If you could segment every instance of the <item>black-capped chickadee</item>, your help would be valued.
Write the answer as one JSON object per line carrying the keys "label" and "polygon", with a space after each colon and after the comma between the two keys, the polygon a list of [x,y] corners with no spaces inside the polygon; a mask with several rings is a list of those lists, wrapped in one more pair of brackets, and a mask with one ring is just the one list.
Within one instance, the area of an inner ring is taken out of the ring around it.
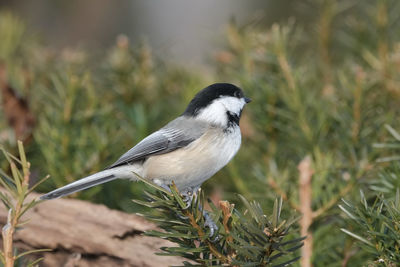
{"label": "black-capped chickadee", "polygon": [[209,86],[200,91],[190,102],[183,114],[159,130],[148,136],[120,157],[116,162],[106,169],[74,182],[41,196],[41,200],[58,198],[79,191],[119,178],[138,180],[136,174],[165,188],[174,181],[179,191],[191,194],[199,188],[203,182],[207,180],[228,163],[239,150],[241,143],[241,134],[239,126],[239,122],[244,105],[250,102],[249,98],[245,97],[242,90],[234,85],[226,83],[217,83]]}

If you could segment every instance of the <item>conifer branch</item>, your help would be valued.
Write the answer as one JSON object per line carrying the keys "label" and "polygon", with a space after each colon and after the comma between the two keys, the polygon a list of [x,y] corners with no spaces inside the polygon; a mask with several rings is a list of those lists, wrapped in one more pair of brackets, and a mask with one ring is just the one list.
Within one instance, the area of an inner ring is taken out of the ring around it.
{"label": "conifer branch", "polygon": [[[282,200],[276,200],[271,216],[265,215],[257,202],[249,202],[242,196],[238,195],[247,209],[243,214],[236,210],[233,205],[226,201],[220,201],[218,208],[210,202],[212,210],[211,215],[219,229],[215,236],[210,236],[210,232],[206,226],[203,211],[204,195],[200,189],[197,193],[197,197],[193,198],[192,205],[186,210],[184,206],[179,204],[183,201],[175,185],[170,186],[171,193],[167,193],[154,186],[149,188],[152,192],[146,192],[148,201],[133,200],[139,204],[153,208],[143,216],[156,222],[163,231],[156,231],[146,232],[147,235],[160,237],[176,243],[179,247],[163,247],[161,255],[171,255],[185,257],[190,262],[184,262],[184,266],[190,266],[195,263],[207,266],[240,266],[246,264],[261,266],[282,266],[297,261],[300,257],[295,255],[303,244],[304,238],[295,238],[296,234],[292,232],[292,225],[300,218],[292,218],[288,220],[281,219]],[[145,182],[151,186],[151,182]]]}
{"label": "conifer branch", "polygon": [[[0,254],[0,260],[4,265],[6,267],[13,267],[17,262],[17,260],[26,255],[38,252],[49,251],[48,249],[43,249],[28,251],[18,254],[13,242],[14,242],[13,238],[15,233],[22,224],[21,218],[26,211],[36,206],[39,202],[38,200],[26,201],[26,200],[31,190],[29,189],[30,167],[30,163],[27,161],[22,143],[19,140],[18,147],[20,157],[19,159],[8,153],[4,148],[0,147],[11,168],[12,177],[10,177],[3,171],[0,172],[0,181],[5,189],[5,193],[0,193],[0,199],[8,211],[7,222],[2,228],[3,250]],[[37,183],[42,182],[49,177],[46,177]]]}

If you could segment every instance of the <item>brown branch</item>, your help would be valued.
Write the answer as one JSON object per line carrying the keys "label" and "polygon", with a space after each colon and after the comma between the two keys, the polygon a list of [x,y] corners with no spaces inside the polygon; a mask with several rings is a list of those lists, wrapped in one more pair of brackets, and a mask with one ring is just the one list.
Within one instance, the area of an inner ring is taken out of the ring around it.
{"label": "brown branch", "polygon": [[313,218],[312,215],[313,214],[312,207],[312,189],[311,182],[314,171],[311,166],[312,162],[310,156],[306,156],[298,165],[299,175],[299,190],[300,210],[303,215],[300,221],[301,232],[301,236],[307,236],[302,249],[301,267],[311,267],[312,247],[312,235],[309,231],[309,228],[312,223]]}
{"label": "brown branch", "polygon": [[11,208],[8,212],[7,218],[7,222],[4,226],[2,230],[2,233],[4,252],[5,267],[13,267],[14,265],[13,244],[13,239],[14,229],[12,226],[12,212]]}

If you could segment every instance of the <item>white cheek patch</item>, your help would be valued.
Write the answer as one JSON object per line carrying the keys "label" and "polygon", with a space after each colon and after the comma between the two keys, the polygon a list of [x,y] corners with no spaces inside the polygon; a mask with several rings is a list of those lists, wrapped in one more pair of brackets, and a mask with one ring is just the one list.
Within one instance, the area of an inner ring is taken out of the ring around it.
{"label": "white cheek patch", "polygon": [[227,125],[228,120],[227,122],[226,108],[219,102],[215,100],[215,101],[205,108],[201,110],[197,117],[198,119],[206,121],[212,123],[212,124]]}
{"label": "white cheek patch", "polygon": [[245,100],[243,98],[239,99],[235,97],[224,97],[220,99],[217,99],[225,106],[226,110],[236,114],[239,115],[245,104]]}
{"label": "white cheek patch", "polygon": [[208,122],[225,126],[228,124],[228,117],[226,113],[229,112],[237,114],[239,116],[242,109],[245,104],[244,99],[239,99],[235,97],[223,97],[216,99],[208,106],[201,110],[197,117],[202,120],[208,121]]}

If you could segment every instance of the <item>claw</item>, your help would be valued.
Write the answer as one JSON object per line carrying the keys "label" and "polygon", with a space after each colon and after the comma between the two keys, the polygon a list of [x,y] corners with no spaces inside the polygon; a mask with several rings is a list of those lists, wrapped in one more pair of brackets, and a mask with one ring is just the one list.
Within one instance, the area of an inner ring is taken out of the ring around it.
{"label": "claw", "polygon": [[[205,219],[205,223],[204,225],[210,229],[210,236],[208,237],[213,237],[216,232],[217,234],[218,228],[217,226],[210,216],[207,211],[203,210],[203,215]],[[219,238],[218,234],[212,241],[212,242],[216,242]]]}
{"label": "claw", "polygon": [[182,209],[186,209],[185,210],[189,208],[190,207],[194,196],[190,190],[189,192],[186,193],[188,194],[182,194],[182,195],[183,198],[181,199],[185,202],[186,206]]}
{"label": "claw", "polygon": [[186,206],[185,205],[184,209],[188,209],[191,205],[193,200],[193,198],[197,197],[197,194],[199,187],[189,187],[180,193],[183,198],[182,200],[185,202]]}
{"label": "claw", "polygon": [[[200,187],[201,186],[196,186],[198,187],[189,187],[182,191],[181,193],[182,199],[185,203],[186,205],[183,209],[187,209],[192,206],[193,198],[197,198],[197,193]],[[210,238],[214,236],[217,232],[218,228],[216,224],[212,219],[206,210],[205,211],[201,205],[200,207],[199,207],[203,214],[205,221],[204,226],[209,228],[210,230]],[[169,191],[171,191],[168,185],[162,183],[158,184],[165,189]],[[216,242],[219,238],[218,234],[216,236],[212,241],[212,242]],[[184,216],[178,215],[181,219],[188,219],[188,218]]]}
{"label": "claw", "polygon": [[176,215],[181,219],[186,220],[189,218],[187,216],[183,216],[178,214]]}
{"label": "claw", "polygon": [[170,185],[171,184],[168,184],[161,182],[157,180],[153,180],[154,183],[159,186],[166,190],[166,191],[171,192]]}

